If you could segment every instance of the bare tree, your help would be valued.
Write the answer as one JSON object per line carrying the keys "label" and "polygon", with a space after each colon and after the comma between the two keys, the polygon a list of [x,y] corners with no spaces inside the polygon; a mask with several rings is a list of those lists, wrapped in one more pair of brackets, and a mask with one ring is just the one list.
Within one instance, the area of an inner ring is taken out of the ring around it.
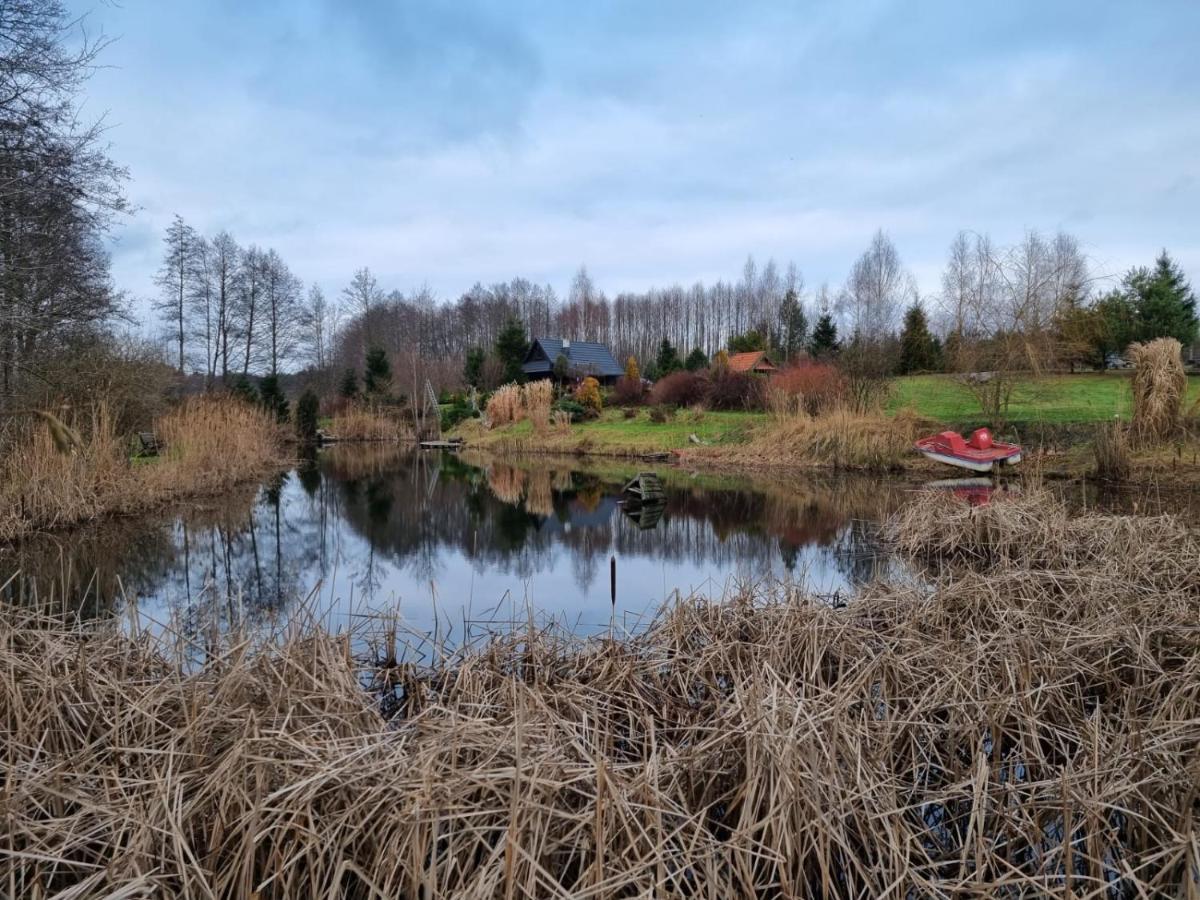
{"label": "bare tree", "polygon": [[350,284],[344,289],[342,293],[348,308],[359,314],[367,314],[383,303],[384,297],[383,291],[379,287],[377,281],[368,268],[364,267],[355,272]]}
{"label": "bare tree", "polygon": [[266,315],[268,366],[270,375],[278,374],[281,362],[291,354],[295,345],[298,308],[302,284],[272,248],[263,256],[262,271],[263,297]]}
{"label": "bare tree", "polygon": [[261,305],[264,287],[265,252],[252,244],[241,256],[236,282],[236,315],[239,337],[244,346],[242,376],[248,374],[258,348],[259,335],[257,329],[261,329]]}
{"label": "bare tree", "polygon": [[167,229],[163,240],[165,247],[163,260],[155,280],[160,292],[160,297],[155,306],[162,316],[177,344],[178,372],[185,373],[185,348],[187,329],[187,302],[190,283],[194,275],[198,240],[196,233],[177,213]]}
{"label": "bare tree", "polygon": [[883,231],[879,229],[873,237],[870,245],[854,264],[841,295],[839,303],[851,335],[862,341],[877,342],[894,333],[904,309],[911,304],[916,294],[915,280],[903,266],[894,244]]}
{"label": "bare tree", "polygon": [[239,267],[241,263],[241,250],[229,232],[222,231],[211,240],[210,267],[216,297],[215,306],[216,332],[213,351],[214,361],[212,369],[214,373],[219,369],[223,379],[227,379],[229,371],[229,344],[234,325],[234,309]]}
{"label": "bare tree", "polygon": [[309,365],[321,372],[327,371],[332,364],[333,342],[336,336],[340,315],[338,304],[329,302],[318,285],[314,284],[309,289],[308,295],[300,316],[300,324],[305,357]]}

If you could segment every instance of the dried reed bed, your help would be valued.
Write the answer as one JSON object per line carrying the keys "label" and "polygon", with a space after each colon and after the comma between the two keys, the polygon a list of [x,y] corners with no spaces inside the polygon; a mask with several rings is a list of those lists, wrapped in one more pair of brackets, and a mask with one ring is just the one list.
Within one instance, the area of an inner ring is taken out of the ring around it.
{"label": "dried reed bed", "polygon": [[900,468],[912,452],[912,445],[918,433],[918,420],[903,412],[891,418],[880,414],[862,414],[841,405],[818,415],[809,415],[793,407],[776,406],[771,421],[754,433],[750,441],[736,446],[708,448],[701,455],[715,460],[726,458],[730,461],[751,465],[817,467],[848,470],[888,471]]}
{"label": "dried reed bed", "polygon": [[1183,401],[1188,385],[1182,359],[1180,342],[1173,338],[1159,338],[1148,342],[1131,344],[1127,352],[1135,368],[1131,380],[1133,395],[1133,429],[1139,438],[1146,441],[1162,440],[1174,434],[1179,428]]}
{"label": "dried reed bed", "polygon": [[411,429],[394,415],[355,404],[346,407],[331,419],[329,432],[336,441],[397,441],[411,437]]}
{"label": "dried reed bed", "polygon": [[67,526],[112,513],[127,513],[147,509],[179,497],[218,491],[282,464],[277,425],[260,409],[228,397],[206,397],[186,401],[156,422],[155,431],[166,447],[161,457],[135,465],[128,460],[129,446],[118,434],[108,408],[101,404],[90,410],[88,421],[75,423],[81,439],[77,446],[65,451],[57,445],[49,429],[38,423],[32,424],[0,465],[0,540],[9,540],[30,532]]}
{"label": "dried reed bed", "polygon": [[346,639],[310,630],[255,650],[244,636],[210,648],[208,665],[189,673],[144,634],[131,638],[112,625],[80,627],[7,609],[0,614],[0,713],[7,844],[0,854],[0,882],[14,895],[366,897],[1182,896],[1196,888],[1197,747],[1200,743],[1200,635],[1195,626],[1198,576],[1153,591],[1134,573],[1041,569],[967,573],[923,591],[877,585],[842,610],[781,587],[717,603],[695,598],[673,602],[643,633],[618,643],[517,629],[423,671],[396,663],[384,637],[368,694]]}

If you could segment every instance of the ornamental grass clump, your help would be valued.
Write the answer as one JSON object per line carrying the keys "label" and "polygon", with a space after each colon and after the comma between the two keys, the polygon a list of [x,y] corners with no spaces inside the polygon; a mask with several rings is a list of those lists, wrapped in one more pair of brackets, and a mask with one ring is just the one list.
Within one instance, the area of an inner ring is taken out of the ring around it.
{"label": "ornamental grass clump", "polygon": [[523,387],[523,400],[525,412],[536,432],[544,433],[549,425],[554,392],[553,384],[548,380],[540,380],[527,383]]}
{"label": "ornamental grass clump", "polygon": [[524,418],[524,406],[522,396],[521,386],[514,382],[501,386],[493,392],[486,405],[486,414],[488,421],[492,427],[498,427],[519,422]]}
{"label": "ornamental grass clump", "polygon": [[1144,442],[1160,441],[1170,437],[1176,433],[1180,425],[1183,402],[1187,389],[1187,376],[1183,365],[1180,342],[1173,338],[1159,338],[1148,342],[1131,344],[1128,350],[1128,356],[1134,366],[1131,382],[1133,397],[1133,427],[1135,435]]}

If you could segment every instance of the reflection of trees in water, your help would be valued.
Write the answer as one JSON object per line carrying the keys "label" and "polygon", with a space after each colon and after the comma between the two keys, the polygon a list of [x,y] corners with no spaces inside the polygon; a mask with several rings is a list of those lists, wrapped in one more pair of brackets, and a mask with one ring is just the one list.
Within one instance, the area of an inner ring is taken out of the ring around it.
{"label": "reflection of trees in water", "polygon": [[706,566],[753,576],[782,569],[797,575],[814,548],[853,581],[875,574],[879,560],[869,527],[855,519],[878,520],[888,506],[875,481],[757,483],[729,488],[669,481],[665,512],[652,529],[641,530],[616,503],[621,481],[555,464],[473,466],[456,457],[369,446],[335,450],[258,489],[239,490],[189,506],[173,520],[138,518],[108,520],[59,538],[27,540],[0,555],[1,571],[37,572],[47,587],[65,567],[90,582],[88,598],[105,608],[122,584],[129,593],[153,594],[198,624],[206,618],[267,617],[338,569],[352,579],[356,593],[370,602],[398,566],[418,581],[437,583],[456,551],[479,571],[493,571],[523,579],[569,564],[576,583],[585,591],[593,586],[611,554],[657,560],[680,568]]}

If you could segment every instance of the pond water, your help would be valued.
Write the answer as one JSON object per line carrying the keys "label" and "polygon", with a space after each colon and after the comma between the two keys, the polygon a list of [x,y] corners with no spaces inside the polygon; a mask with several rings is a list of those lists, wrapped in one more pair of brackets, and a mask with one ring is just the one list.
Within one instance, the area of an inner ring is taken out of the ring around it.
{"label": "pond water", "polygon": [[[852,594],[857,585],[881,574],[901,577],[905,571],[879,548],[875,527],[913,491],[877,477],[720,477],[652,463],[667,487],[665,505],[639,512],[622,503],[621,486],[640,466],[540,457],[518,461],[422,452],[388,445],[336,447],[271,480],[157,516],[110,519],[62,534],[44,535],[0,549],[0,581],[11,600],[31,591],[67,598],[93,616],[135,608],[144,619],[197,631],[217,620],[283,623],[299,609],[325,617],[333,628],[350,628],[376,610],[397,610],[411,633],[457,643],[469,624],[550,619],[584,634],[611,626],[631,629],[675,592],[720,596],[762,579],[801,583],[836,602]],[[1152,511],[1167,504],[1150,497],[1115,496],[1100,505]],[[610,562],[616,560],[616,604],[611,604]]]}
{"label": "pond water", "polygon": [[[303,602],[344,626],[360,613],[397,607],[409,628],[422,633],[470,622],[553,617],[578,632],[608,627],[613,614],[627,628],[676,591],[719,596],[745,583],[765,579],[802,581],[819,593],[844,597],[858,583],[884,572],[890,563],[874,544],[872,528],[900,498],[873,479],[758,480],[702,475],[660,464],[640,465],[660,472],[666,487],[665,505],[636,511],[621,501],[621,486],[639,468],[614,464],[592,469],[573,459],[540,458],[517,462],[377,446],[337,447],[267,483],[192,504],[161,517],[112,519],[60,535],[42,536],[0,550],[0,579],[20,568],[44,594],[65,592],[97,614],[135,600],[139,613],[157,620],[197,618],[215,605],[227,615],[279,619]],[[611,604],[610,561],[616,559],[616,605]]]}

